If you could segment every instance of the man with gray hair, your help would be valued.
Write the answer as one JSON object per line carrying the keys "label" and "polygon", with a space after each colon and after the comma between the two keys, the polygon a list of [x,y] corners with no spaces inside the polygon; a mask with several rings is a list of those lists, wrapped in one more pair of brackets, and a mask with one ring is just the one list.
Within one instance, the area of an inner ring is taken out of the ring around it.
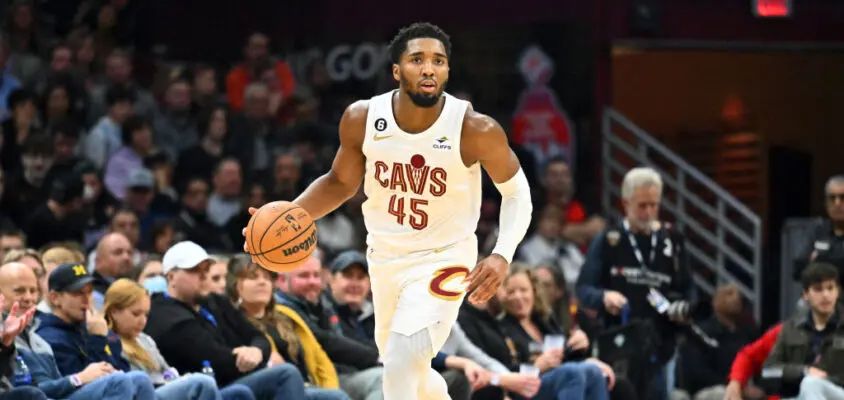
{"label": "man with gray hair", "polygon": [[[692,282],[682,236],[658,219],[664,181],[653,168],[634,168],[624,176],[621,192],[625,216],[623,220],[609,226],[592,241],[577,283],[577,295],[583,307],[599,310],[607,328],[619,327],[635,321],[644,326],[652,345],[641,344],[643,356],[650,360],[652,368],[636,368],[629,378],[640,386],[640,398],[666,400],[673,389],[672,368],[676,345],[677,324],[687,321],[689,304],[693,297]],[[602,358],[612,360],[613,356],[602,349]]]}
{"label": "man with gray hair", "polygon": [[792,278],[799,282],[802,272],[810,262],[825,262],[836,266],[839,271],[839,276],[844,276],[844,175],[837,175],[829,178],[825,186],[825,201],[827,217],[820,217],[808,236],[801,250],[794,261],[795,265]]}

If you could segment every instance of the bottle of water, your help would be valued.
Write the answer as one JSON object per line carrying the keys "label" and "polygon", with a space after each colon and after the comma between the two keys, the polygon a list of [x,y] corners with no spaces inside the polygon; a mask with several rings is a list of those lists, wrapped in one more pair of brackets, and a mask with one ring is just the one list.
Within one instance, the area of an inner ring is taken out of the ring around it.
{"label": "bottle of water", "polygon": [[202,363],[202,367],[201,372],[202,374],[207,375],[213,378],[215,374],[213,369],[210,363],[210,361],[206,360],[205,359]]}
{"label": "bottle of water", "polygon": [[32,376],[28,367],[21,356],[16,356],[16,367],[14,377],[14,387],[27,386],[31,386],[33,383]]}

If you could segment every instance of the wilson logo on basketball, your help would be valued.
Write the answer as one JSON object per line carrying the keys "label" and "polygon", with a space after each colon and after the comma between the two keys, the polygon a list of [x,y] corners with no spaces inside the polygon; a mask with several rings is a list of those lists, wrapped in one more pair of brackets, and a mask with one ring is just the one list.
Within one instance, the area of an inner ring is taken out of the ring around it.
{"label": "wilson logo on basketball", "polygon": [[434,274],[434,278],[430,281],[429,288],[429,293],[435,297],[443,300],[450,301],[459,300],[461,296],[465,293],[466,286],[462,281],[470,272],[468,268],[464,266],[451,266],[437,270]]}
{"label": "wilson logo on basketball", "polygon": [[284,256],[290,256],[295,254],[301,251],[308,251],[311,247],[315,245],[317,238],[316,234],[316,230],[313,230],[311,234],[299,243],[291,247],[283,249]]}

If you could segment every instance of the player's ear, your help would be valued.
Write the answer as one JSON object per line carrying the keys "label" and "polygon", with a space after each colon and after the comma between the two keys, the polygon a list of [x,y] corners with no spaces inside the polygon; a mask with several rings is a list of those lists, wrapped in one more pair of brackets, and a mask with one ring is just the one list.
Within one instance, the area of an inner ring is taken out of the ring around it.
{"label": "player's ear", "polygon": [[393,64],[392,67],[392,71],[393,77],[395,81],[400,82],[400,72],[398,64]]}

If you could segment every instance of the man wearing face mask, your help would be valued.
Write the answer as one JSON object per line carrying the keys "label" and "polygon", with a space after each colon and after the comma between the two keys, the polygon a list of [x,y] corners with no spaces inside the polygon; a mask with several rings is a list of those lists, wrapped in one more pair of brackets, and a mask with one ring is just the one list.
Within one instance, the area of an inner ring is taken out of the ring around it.
{"label": "man wearing face mask", "polygon": [[[649,325],[649,330],[653,332],[655,352],[649,355],[655,373],[648,392],[639,398],[667,399],[673,387],[673,363],[676,347],[676,324],[685,322],[688,316],[681,312],[672,312],[687,307],[694,295],[693,288],[682,236],[657,220],[663,185],[660,175],[651,168],[634,168],[625,175],[621,190],[625,214],[624,220],[609,227],[592,241],[577,283],[577,295],[582,306],[600,311],[607,327],[619,326],[629,320],[640,320]],[[649,302],[649,294],[652,289],[656,289],[667,297],[673,307],[669,311],[670,319],[662,315]]]}

